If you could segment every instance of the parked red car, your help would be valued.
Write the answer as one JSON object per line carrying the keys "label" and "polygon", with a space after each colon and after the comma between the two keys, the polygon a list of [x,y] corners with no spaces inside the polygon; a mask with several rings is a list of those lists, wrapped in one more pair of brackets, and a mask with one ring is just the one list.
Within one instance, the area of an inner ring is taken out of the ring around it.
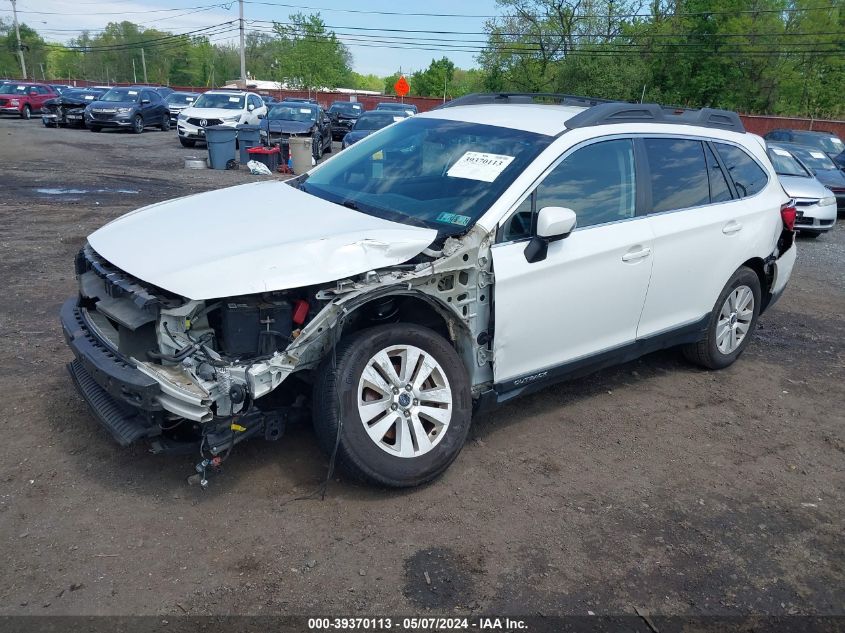
{"label": "parked red car", "polygon": [[40,112],[44,101],[58,96],[57,92],[50,85],[28,82],[12,82],[0,86],[0,114],[16,114],[25,119],[29,119],[34,112]]}

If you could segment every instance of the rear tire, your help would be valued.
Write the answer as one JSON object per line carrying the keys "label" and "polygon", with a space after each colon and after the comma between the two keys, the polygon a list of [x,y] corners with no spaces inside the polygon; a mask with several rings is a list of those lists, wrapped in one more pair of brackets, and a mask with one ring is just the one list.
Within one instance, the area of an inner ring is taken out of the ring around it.
{"label": "rear tire", "polygon": [[187,148],[191,148],[195,147],[196,141],[188,139],[185,139],[180,137],[179,140],[182,146]]}
{"label": "rear tire", "polygon": [[459,454],[470,428],[472,405],[469,381],[464,365],[454,348],[440,335],[424,327],[405,323],[379,326],[355,333],[337,344],[334,367],[331,354],[322,362],[314,389],[314,427],[320,446],[330,457],[337,446],[337,464],[352,476],[380,485],[394,487],[410,487],[426,483],[443,473]]}
{"label": "rear tire", "polygon": [[687,360],[708,369],[721,369],[729,366],[738,358],[747,346],[755,328],[761,303],[761,291],[760,280],[754,271],[746,267],[741,267],[734,274],[723,289],[713,308],[704,338],[696,343],[683,346],[682,351]]}

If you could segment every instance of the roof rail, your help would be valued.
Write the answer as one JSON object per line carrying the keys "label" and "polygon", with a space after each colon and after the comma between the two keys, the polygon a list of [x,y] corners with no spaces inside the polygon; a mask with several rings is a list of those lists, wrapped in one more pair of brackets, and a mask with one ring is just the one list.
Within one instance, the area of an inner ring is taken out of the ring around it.
{"label": "roof rail", "polygon": [[538,102],[551,102],[561,105],[588,107],[603,103],[611,103],[611,100],[581,96],[556,93],[529,93],[507,92],[498,92],[496,93],[475,93],[463,96],[440,105],[436,109],[460,106],[490,104],[528,104]]}
{"label": "roof rail", "polygon": [[572,129],[597,125],[621,123],[665,123],[706,127],[745,133],[745,128],[738,114],[731,111],[708,108],[696,110],[668,107],[657,104],[635,104],[614,102],[599,104],[584,111],[567,120],[566,127]]}

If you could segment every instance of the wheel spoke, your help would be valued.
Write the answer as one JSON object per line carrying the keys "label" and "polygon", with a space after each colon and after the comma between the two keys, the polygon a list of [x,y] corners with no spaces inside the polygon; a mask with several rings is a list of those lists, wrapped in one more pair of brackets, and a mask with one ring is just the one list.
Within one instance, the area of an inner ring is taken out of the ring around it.
{"label": "wheel spoke", "polygon": [[412,457],[415,451],[411,434],[412,432],[409,427],[409,421],[402,416],[398,416],[396,426],[396,441],[395,448],[398,449],[399,455],[403,457]]}
{"label": "wheel spoke", "polygon": [[419,391],[419,401],[422,403],[450,404],[452,403],[451,391],[446,388],[437,387],[431,389]]}
{"label": "wheel spoke", "polygon": [[417,451],[422,452],[428,452],[432,447],[431,440],[423,427],[422,423],[417,413],[413,413],[410,419],[411,423],[410,426],[415,438],[416,442]]}
{"label": "wheel spoke", "polygon": [[401,380],[404,384],[413,383],[413,373],[415,370],[421,355],[425,360],[425,355],[417,348],[412,348],[405,349],[405,352],[402,357],[402,365],[400,373]]}
{"label": "wheel spoke", "polygon": [[749,328],[749,324],[739,321],[736,328],[736,332],[738,336],[738,340],[741,342],[747,332]]}
{"label": "wheel spoke", "polygon": [[375,417],[389,409],[391,403],[391,399],[386,398],[379,400],[359,403],[358,409],[362,420],[365,424],[369,424]]}
{"label": "wheel spoke", "polygon": [[730,330],[730,340],[728,348],[729,353],[733,351],[736,347],[737,343],[736,338],[736,332],[732,327]]}
{"label": "wheel spoke", "polygon": [[721,346],[724,341],[726,336],[730,333],[731,328],[729,323],[720,323],[718,327],[717,326],[716,339],[717,345]]}
{"label": "wheel spoke", "polygon": [[[376,444],[380,444],[383,440],[385,435],[397,421],[401,422],[400,416],[395,415],[387,415],[372,426],[365,426],[366,431]],[[398,424],[397,427],[402,425]]]}
{"label": "wheel spoke", "polygon": [[381,351],[373,358],[372,362],[378,366],[382,371],[382,373],[386,376],[393,386],[400,386],[400,379],[390,359],[385,351]]}
{"label": "wheel spoke", "polygon": [[427,406],[419,406],[419,414],[440,425],[448,425],[451,418],[451,410]]}
{"label": "wheel spoke", "polygon": [[423,360],[412,385],[415,390],[419,390],[421,387],[431,375],[436,367],[435,363],[432,358],[426,355]]}
{"label": "wheel spoke", "polygon": [[372,366],[368,365],[365,369],[362,376],[363,385],[371,388],[377,392],[383,397],[389,397],[392,393],[392,388],[376,370]]}

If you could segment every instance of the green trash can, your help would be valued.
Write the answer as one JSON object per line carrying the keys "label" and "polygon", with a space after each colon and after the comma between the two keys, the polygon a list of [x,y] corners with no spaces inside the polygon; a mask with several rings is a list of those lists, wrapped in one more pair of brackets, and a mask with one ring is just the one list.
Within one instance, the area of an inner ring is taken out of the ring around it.
{"label": "green trash can", "polygon": [[206,141],[208,149],[209,161],[211,168],[219,170],[226,170],[228,161],[236,159],[236,142],[238,131],[235,127],[220,125],[216,125],[205,128]]}
{"label": "green trash can", "polygon": [[261,127],[257,125],[245,124],[239,124],[237,127],[237,134],[240,157],[240,163],[245,166],[249,159],[247,151],[250,147],[262,146],[260,133]]}

